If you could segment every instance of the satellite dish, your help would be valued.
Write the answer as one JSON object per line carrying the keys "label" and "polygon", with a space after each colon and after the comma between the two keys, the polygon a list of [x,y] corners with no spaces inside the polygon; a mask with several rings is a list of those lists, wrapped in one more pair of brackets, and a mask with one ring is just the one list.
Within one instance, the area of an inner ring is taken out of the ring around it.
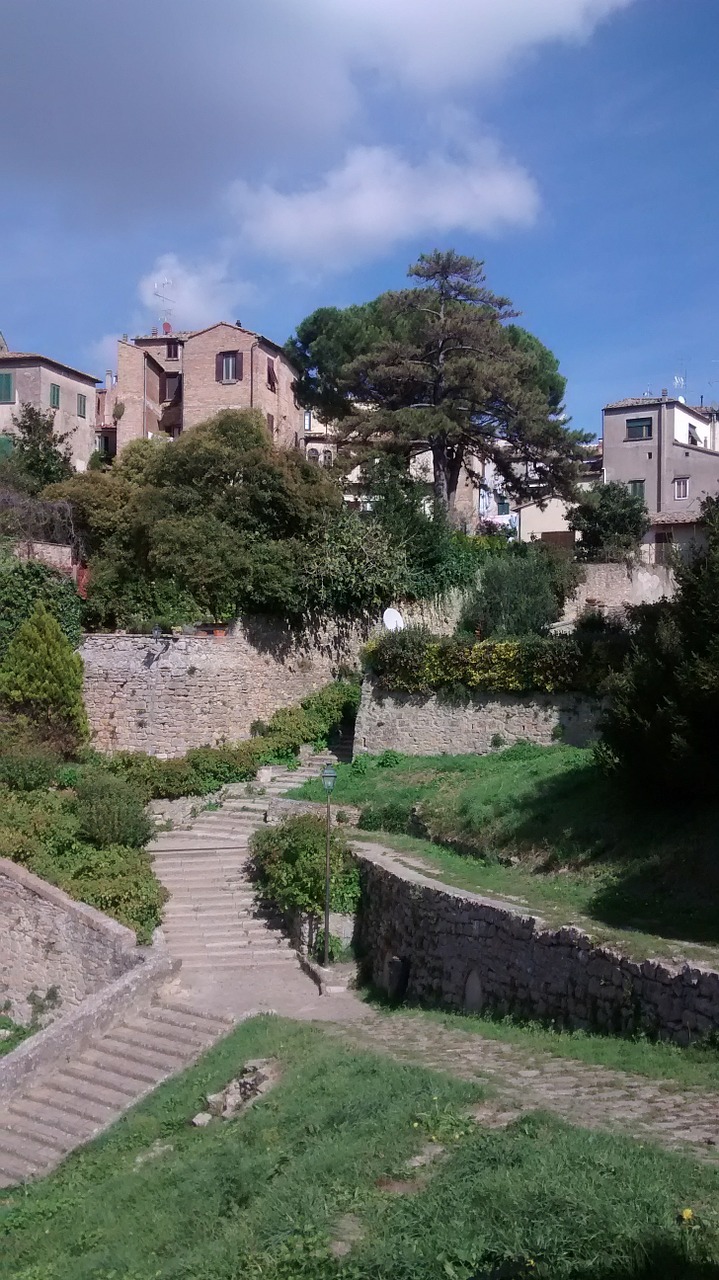
{"label": "satellite dish", "polygon": [[398,631],[404,629],[405,624],[401,614],[395,608],[387,608],[383,615],[383,625],[390,631]]}

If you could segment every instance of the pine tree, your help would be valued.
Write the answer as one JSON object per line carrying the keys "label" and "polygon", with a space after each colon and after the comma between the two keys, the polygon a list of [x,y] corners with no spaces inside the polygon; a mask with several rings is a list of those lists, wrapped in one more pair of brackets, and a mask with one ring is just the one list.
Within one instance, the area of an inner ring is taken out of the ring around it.
{"label": "pine tree", "polygon": [[0,669],[0,693],[8,702],[25,708],[38,723],[68,732],[78,741],[86,740],[90,734],[83,698],[83,663],[79,654],[75,652],[55,619],[39,600],[30,617],[21,625],[9,645]]}

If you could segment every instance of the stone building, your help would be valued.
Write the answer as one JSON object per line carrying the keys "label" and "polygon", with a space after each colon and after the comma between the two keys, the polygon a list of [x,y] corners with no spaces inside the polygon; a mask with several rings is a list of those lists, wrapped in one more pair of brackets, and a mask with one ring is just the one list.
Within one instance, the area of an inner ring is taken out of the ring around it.
{"label": "stone building", "polygon": [[292,386],[297,373],[279,345],[237,324],[221,322],[202,330],[174,332],[167,321],[160,330],[129,340],[126,334],[118,343],[117,375],[110,374],[98,396],[100,448],[112,455],[130,441],[163,433],[173,438],[224,409],[259,409],[276,444],[282,447],[299,447],[302,439],[304,414],[296,403]]}
{"label": "stone building", "polygon": [[76,470],[84,471],[95,448],[96,418],[96,378],[52,358],[40,354],[9,351],[4,341],[0,347],[0,436],[13,436],[17,433],[13,421],[25,403],[41,411],[54,411],[55,432],[69,435],[68,443]]}

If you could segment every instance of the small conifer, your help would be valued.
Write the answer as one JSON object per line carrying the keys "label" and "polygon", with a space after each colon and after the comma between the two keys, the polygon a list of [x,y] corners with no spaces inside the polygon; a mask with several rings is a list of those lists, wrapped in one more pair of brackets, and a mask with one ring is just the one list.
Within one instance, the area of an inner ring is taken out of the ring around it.
{"label": "small conifer", "polygon": [[31,615],[18,629],[8,647],[0,669],[0,694],[11,703],[26,708],[36,721],[70,733],[80,741],[88,739],[89,729],[83,698],[83,661],[75,651],[54,617],[39,600]]}

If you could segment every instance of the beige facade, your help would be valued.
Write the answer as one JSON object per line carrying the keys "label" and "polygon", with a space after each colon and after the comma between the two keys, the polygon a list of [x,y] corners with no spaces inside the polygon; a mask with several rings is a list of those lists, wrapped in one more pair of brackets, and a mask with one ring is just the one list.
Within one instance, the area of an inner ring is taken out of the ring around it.
{"label": "beige facade", "polygon": [[25,403],[43,412],[53,410],[55,430],[60,434],[69,433],[68,443],[76,470],[83,471],[95,449],[96,419],[96,378],[46,357],[36,354],[1,351],[0,356],[0,435],[16,435],[16,429],[13,420]]}
{"label": "beige facade", "polygon": [[[118,451],[130,440],[163,433],[173,437],[226,409],[258,409],[263,415],[275,444],[284,448],[299,447],[303,436],[304,414],[295,401],[293,383],[297,373],[280,348],[267,339],[240,326],[222,322],[200,331],[173,333],[168,324],[162,331],[128,340],[125,336],[118,344],[117,376],[103,396],[103,417],[109,431],[115,421]],[[121,417],[117,416],[117,405],[123,405]]]}

